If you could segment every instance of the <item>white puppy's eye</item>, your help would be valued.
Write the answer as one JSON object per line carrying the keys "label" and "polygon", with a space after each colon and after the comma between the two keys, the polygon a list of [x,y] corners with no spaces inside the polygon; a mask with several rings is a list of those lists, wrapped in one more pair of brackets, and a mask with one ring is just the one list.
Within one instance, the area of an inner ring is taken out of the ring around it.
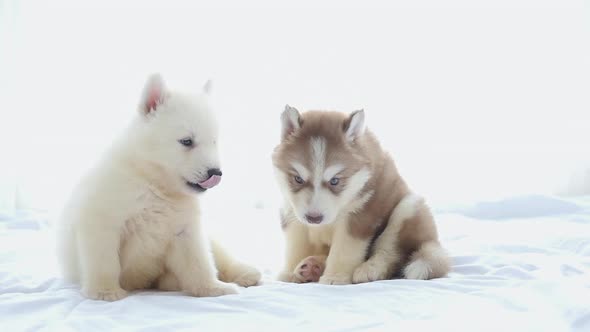
{"label": "white puppy's eye", "polygon": [[180,139],[179,142],[181,144],[184,146],[188,147],[192,147],[193,145],[194,144],[192,139],[190,138],[182,138],[184,139]]}
{"label": "white puppy's eye", "polygon": [[339,178],[334,177],[330,180],[329,184],[330,182],[330,185],[335,186],[339,184]]}
{"label": "white puppy's eye", "polygon": [[295,181],[299,184],[303,184],[304,182],[304,181],[299,175],[295,175],[294,178]]}

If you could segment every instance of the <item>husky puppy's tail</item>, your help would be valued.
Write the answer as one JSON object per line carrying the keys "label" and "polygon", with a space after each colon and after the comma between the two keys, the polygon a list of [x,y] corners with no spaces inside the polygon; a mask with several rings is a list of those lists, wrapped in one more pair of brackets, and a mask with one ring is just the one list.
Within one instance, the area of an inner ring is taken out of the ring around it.
{"label": "husky puppy's tail", "polygon": [[437,241],[429,241],[421,244],[420,248],[414,252],[412,254],[408,263],[403,270],[403,276],[407,279],[414,279],[425,280],[442,277],[446,276],[451,269],[451,263],[448,255],[446,252]]}

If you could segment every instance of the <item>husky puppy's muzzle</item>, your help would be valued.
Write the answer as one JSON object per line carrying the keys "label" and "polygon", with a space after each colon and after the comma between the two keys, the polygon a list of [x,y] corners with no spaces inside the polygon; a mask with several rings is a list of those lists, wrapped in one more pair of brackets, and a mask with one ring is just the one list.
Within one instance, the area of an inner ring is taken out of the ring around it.
{"label": "husky puppy's muzzle", "polygon": [[187,185],[194,190],[199,192],[203,192],[218,185],[221,181],[222,173],[220,169],[216,168],[212,168],[207,170],[208,177],[205,181],[197,182],[186,181]]}

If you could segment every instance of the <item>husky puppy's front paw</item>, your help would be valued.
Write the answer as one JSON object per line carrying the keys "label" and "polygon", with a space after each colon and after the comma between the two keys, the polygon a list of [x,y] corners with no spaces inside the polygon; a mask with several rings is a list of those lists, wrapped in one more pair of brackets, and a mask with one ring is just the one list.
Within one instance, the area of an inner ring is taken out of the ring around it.
{"label": "husky puppy's front paw", "polygon": [[109,301],[116,301],[121,299],[127,296],[127,292],[120,287],[114,288],[85,288],[81,291],[83,295],[90,299],[96,300]]}
{"label": "husky puppy's front paw", "polygon": [[302,283],[302,280],[297,277],[293,272],[289,271],[283,271],[277,276],[277,280],[284,282],[293,283]]}
{"label": "husky puppy's front paw", "polygon": [[214,297],[226,295],[237,294],[238,292],[238,288],[236,285],[229,283],[225,283],[220,281],[216,281],[210,285],[196,287],[192,289],[188,290],[188,293],[194,296],[199,297]]}
{"label": "husky puppy's front paw", "polygon": [[363,283],[380,280],[384,280],[388,278],[389,272],[386,264],[379,263],[373,260],[368,260],[357,267],[353,275],[353,283]]}
{"label": "husky puppy's front paw", "polygon": [[336,273],[334,274],[327,274],[320,277],[319,282],[320,284],[333,285],[347,285],[352,283],[352,276],[351,274],[343,273]]}

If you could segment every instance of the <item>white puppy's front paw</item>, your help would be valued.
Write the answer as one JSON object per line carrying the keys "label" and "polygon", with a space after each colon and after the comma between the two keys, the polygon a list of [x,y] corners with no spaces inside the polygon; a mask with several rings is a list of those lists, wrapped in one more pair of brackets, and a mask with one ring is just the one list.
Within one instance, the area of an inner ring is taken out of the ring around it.
{"label": "white puppy's front paw", "polygon": [[342,273],[338,273],[334,274],[324,274],[324,275],[320,277],[319,282],[320,284],[333,285],[347,285],[352,283],[352,277],[350,274]]}
{"label": "white puppy's front paw", "polygon": [[112,301],[116,301],[121,299],[127,296],[127,292],[119,287],[116,288],[84,288],[81,293],[88,298],[95,300]]}
{"label": "white puppy's front paw", "polygon": [[241,274],[236,277],[232,282],[240,286],[245,287],[255,286],[260,282],[261,278],[261,274],[256,268],[245,265],[241,266]]}
{"label": "white puppy's front paw", "polygon": [[353,283],[364,283],[379,280],[384,280],[388,278],[389,271],[386,265],[376,261],[372,260],[368,260],[357,267],[353,275]]}
{"label": "white puppy's front paw", "polygon": [[196,287],[188,291],[191,295],[199,297],[214,297],[233,294],[238,294],[238,288],[236,285],[219,281],[217,281],[209,285]]}

